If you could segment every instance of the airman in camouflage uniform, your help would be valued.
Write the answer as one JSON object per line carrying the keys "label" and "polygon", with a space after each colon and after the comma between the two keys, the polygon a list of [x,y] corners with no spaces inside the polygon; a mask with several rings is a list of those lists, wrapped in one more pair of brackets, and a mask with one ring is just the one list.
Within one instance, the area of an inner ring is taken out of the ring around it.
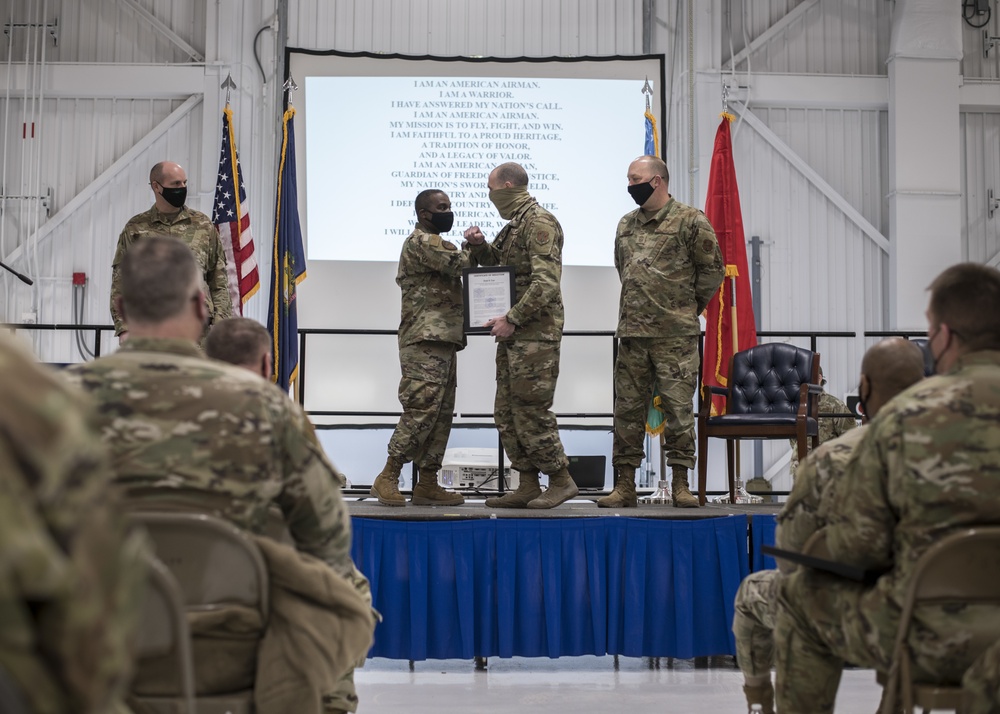
{"label": "airman in camouflage uniform", "polygon": [[[464,231],[475,261],[482,266],[514,266],[516,290],[515,303],[507,313],[486,323],[497,340],[496,368],[497,380],[494,415],[506,453],[520,477],[518,489],[501,497],[486,499],[486,507],[552,508],[577,495],[578,489],[569,474],[568,461],[560,439],[556,417],[551,410],[558,375],[564,316],[561,287],[563,232],[556,218],[541,206],[527,191],[528,177],[523,167],[515,163],[506,163],[494,168],[488,179],[490,199],[507,223],[490,245],[477,225]],[[539,487],[539,471],[549,475],[549,486],[543,494]]]}
{"label": "airman in camouflage uniform", "polygon": [[[249,318],[233,317],[214,324],[205,341],[205,352],[208,357],[241,367],[261,377],[269,382],[272,375],[271,337],[265,328],[258,322]],[[335,690],[323,697],[324,710],[327,714],[356,711],[359,702],[354,681],[354,669],[343,676]],[[349,579],[365,602],[371,607],[372,601],[370,582],[355,566]],[[307,421],[310,439],[321,449],[313,425]],[[331,464],[340,487],[346,486],[347,479]],[[276,528],[281,540],[287,540],[291,537],[283,526]],[[361,667],[364,663],[363,658],[356,666]]]}
{"label": "airman in camouflage uniform", "polygon": [[[765,714],[773,714],[774,696],[770,675],[774,660],[774,627],[781,574],[778,570],[765,570],[752,573],[743,580],[737,592],[733,625],[738,663],[744,675],[748,707],[759,702]],[[826,442],[809,454],[802,464],[790,495],[777,518],[776,545],[785,550],[802,551],[807,539],[825,524],[820,516],[821,503],[828,497],[829,488],[842,474],[867,428],[862,426]],[[868,349],[862,364],[862,385],[869,393],[867,404],[873,418],[883,404],[923,377],[922,355],[914,345],[901,338],[889,338]],[[783,572],[791,572],[795,567],[783,562]]]}
{"label": "airman in camouflage uniform", "polygon": [[112,473],[105,450],[89,423],[90,405],[4,337],[0,339],[0,666],[11,678],[31,711],[40,714],[104,714],[122,692],[131,672],[132,648],[144,584],[146,543],[141,534],[129,533],[112,486]]}
{"label": "airman in camouflage uniform", "polygon": [[469,254],[440,236],[451,229],[454,217],[448,196],[440,190],[428,189],[417,195],[415,202],[417,225],[403,244],[396,279],[402,291],[402,306],[398,340],[402,376],[397,394],[404,411],[389,442],[387,463],[374,481],[371,492],[383,505],[404,506],[405,499],[398,490],[400,470],[405,463],[414,461],[419,469],[418,481],[413,488],[412,503],[416,505],[459,505],[465,501],[461,494],[444,490],[438,485],[437,478],[452,426],[456,390],[457,352],[466,346],[463,321],[462,270],[470,266]]}
{"label": "airman in camouflage uniform", "polygon": [[1000,714],[1000,640],[994,645],[988,648],[973,664],[965,673],[962,682],[965,693],[965,700],[962,714]]}
{"label": "airman in camouflage uniform", "polygon": [[[803,568],[782,581],[775,633],[777,664],[777,705],[782,714],[832,712],[843,661],[888,672],[900,611],[915,563],[930,545],[954,530],[977,524],[1000,524],[1000,271],[968,262],[948,268],[931,284],[929,345],[939,374],[916,384],[883,408],[866,432],[844,474],[821,507],[829,550],[833,559],[867,570],[884,571],[872,587]],[[946,606],[926,606],[917,611],[917,627],[907,644],[915,656],[915,675],[930,681],[958,681],[977,654],[968,648],[969,631],[1000,634],[1000,612],[988,605],[970,605],[959,610]]]}
{"label": "airman in camouflage uniform", "polygon": [[296,548],[324,561],[339,574],[352,582],[356,572],[350,556],[351,528],[335,472],[316,440],[304,411],[279,389],[246,369],[207,359],[194,342],[201,336],[206,315],[194,256],[177,238],[151,236],[127,252],[122,268],[122,294],[118,303],[129,325],[130,337],[115,354],[66,369],[68,376],[93,395],[98,403],[102,438],[110,447],[117,481],[129,500],[146,506],[211,511],[253,533],[264,534],[271,505],[279,507]]}
{"label": "airman in camouflage uniform", "polygon": [[720,248],[712,226],[702,212],[678,202],[668,193],[669,174],[663,161],[650,155],[633,160],[628,169],[629,192],[640,207],[624,216],[618,224],[615,241],[615,266],[622,282],[618,328],[619,348],[615,369],[614,435],[612,457],[617,477],[613,493],[597,502],[600,507],[636,507],[635,472],[643,460],[646,417],[654,385],[660,394],[665,423],[664,438],[668,464],[672,469],[673,505],[680,507],[698,507],[698,501],[689,491],[688,472],[695,464],[694,414],[692,405],[698,370],[698,342],[700,330],[699,317],[725,277]]}
{"label": "airman in camouflage uniform", "polygon": [[110,302],[115,334],[120,336],[129,331],[115,303],[121,292],[121,265],[125,254],[132,244],[151,235],[172,235],[184,241],[196,256],[205,285],[206,305],[209,317],[208,326],[233,315],[232,300],[229,291],[226,267],[226,255],[217,231],[208,216],[185,206],[187,178],[183,168],[173,162],[160,162],[150,172],[150,183],[156,201],[150,209],[131,218],[121,232],[112,264],[112,278]]}
{"label": "airman in camouflage uniform", "polygon": [[[819,396],[818,409],[820,415],[818,436],[820,445],[836,438],[857,427],[857,421],[850,417],[842,417],[824,418],[824,415],[835,414],[849,414],[850,410],[845,403],[824,390]],[[799,463],[797,444],[796,440],[790,440],[792,451],[790,466],[791,473],[794,479]],[[821,380],[825,385],[825,379]]]}

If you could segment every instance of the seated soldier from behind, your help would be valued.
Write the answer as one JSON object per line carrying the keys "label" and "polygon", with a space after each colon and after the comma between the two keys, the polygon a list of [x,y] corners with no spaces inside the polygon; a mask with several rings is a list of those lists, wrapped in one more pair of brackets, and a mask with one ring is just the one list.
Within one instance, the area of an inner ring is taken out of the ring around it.
{"label": "seated soldier from behind", "polygon": [[[864,434],[844,472],[821,505],[826,543],[832,559],[865,570],[882,573],[872,586],[801,568],[782,580],[775,623],[775,652],[777,663],[776,705],[781,714],[825,714],[833,711],[844,662],[889,672],[902,607],[916,564],[931,545],[951,533],[974,525],[1000,524],[1000,360],[1000,271],[984,265],[965,263],[948,268],[932,282],[928,311],[929,344],[938,374],[914,385],[883,407]],[[914,657],[913,675],[925,682],[958,682],[978,653],[969,649],[970,633],[1000,633],[1000,608],[975,603],[959,608],[946,603],[921,606],[915,613],[919,626],[907,643]]]}
{"label": "seated soldier from behind", "polygon": [[133,638],[141,602],[146,541],[143,535],[129,532],[113,489],[107,454],[88,421],[90,405],[6,338],[0,336],[0,624],[0,668],[12,681],[30,711],[40,714],[104,714],[122,691],[131,671]]}
{"label": "seated soldier from behind", "polygon": [[[781,573],[777,570],[764,570],[752,573],[743,580],[736,595],[733,628],[736,642],[737,660],[745,679],[744,689],[749,707],[760,703],[763,714],[774,714],[774,693],[771,681],[771,669],[774,663],[774,624]],[[821,502],[844,469],[867,428],[861,426],[825,443],[809,454],[800,467],[791,494],[778,516],[777,546],[787,550],[801,551],[806,542],[823,524],[818,517]],[[873,418],[885,403],[923,377],[922,354],[916,346],[900,338],[891,338],[876,344],[867,351],[862,361],[859,391],[869,418]]]}
{"label": "seated soldier from behind", "polygon": [[[272,342],[270,333],[257,321],[243,317],[231,317],[216,323],[210,330],[205,342],[205,352],[208,357],[241,367],[270,381],[273,373]],[[324,700],[327,713],[342,712],[356,712],[359,701],[354,683],[354,669],[346,673],[334,691],[325,695]],[[361,572],[355,568],[351,579],[354,586],[370,606],[372,600],[369,582]],[[347,485],[347,479],[337,470],[336,475],[341,486]],[[358,666],[364,665],[364,659],[360,659]],[[279,536],[283,539],[285,534],[281,532]]]}
{"label": "seated soldier from behind", "polygon": [[[344,631],[326,644],[340,649],[312,668],[293,667],[290,658],[298,653],[287,649],[273,658],[268,646],[283,630],[275,630],[275,623],[290,623],[296,613],[273,614],[256,658],[255,704],[259,714],[271,711],[322,712],[320,682],[335,682],[369,646],[373,624],[370,610],[343,580],[352,578],[350,525],[333,468],[313,437],[305,413],[278,388],[239,368],[206,359],[197,346],[206,318],[199,268],[191,251],[176,238],[153,236],[133,245],[123,258],[120,303],[131,338],[116,353],[67,370],[68,375],[96,397],[102,436],[110,448],[116,479],[128,500],[145,508],[166,508],[214,512],[253,533],[263,533],[272,504],[280,509],[296,549],[329,565],[318,571],[337,593],[349,589],[345,613],[364,611],[364,617],[333,616],[329,624]],[[311,565],[288,548],[288,554],[274,555],[269,540],[258,541],[267,560],[274,590],[278,576],[292,578]],[[233,677],[252,678],[254,666],[245,658],[241,673],[220,672],[211,674],[233,692]],[[270,679],[284,668],[288,676],[269,690]],[[211,693],[212,684],[202,679],[200,693]],[[212,660],[211,640],[206,640],[206,661]],[[305,679],[297,689],[293,684],[296,675]],[[200,667],[196,679],[211,676]],[[277,611],[278,595],[271,597]]]}

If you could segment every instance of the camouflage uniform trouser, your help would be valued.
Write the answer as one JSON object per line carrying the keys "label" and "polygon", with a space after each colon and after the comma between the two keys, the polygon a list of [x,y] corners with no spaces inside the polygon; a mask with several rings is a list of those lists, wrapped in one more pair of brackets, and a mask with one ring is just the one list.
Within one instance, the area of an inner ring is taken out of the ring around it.
{"label": "camouflage uniform trouser", "polygon": [[638,468],[644,457],[645,427],[654,384],[661,398],[661,408],[664,412],[664,438],[668,465],[693,469],[695,462],[695,441],[693,399],[696,386],[698,366],[698,336],[678,336],[666,338],[620,338],[614,378],[616,397],[614,412],[614,433],[612,462],[615,467]]}
{"label": "camouflage uniform trouser", "polygon": [[425,341],[400,348],[401,379],[398,394],[403,413],[389,442],[388,454],[402,462],[414,462],[418,467],[439,470],[452,426],[455,401],[456,385],[457,346],[450,343]]}
{"label": "camouflage uniform trouser", "polygon": [[[354,682],[354,668],[342,677],[335,690],[323,696],[323,711],[331,714],[335,712],[356,712],[359,701]],[[369,580],[355,568],[353,577],[349,578],[357,591],[366,601],[370,606],[372,602],[372,597]],[[364,665],[365,659],[363,658],[356,664],[355,669],[360,668]]]}
{"label": "camouflage uniform trouser", "polygon": [[966,707],[962,710],[964,714],[1000,714],[1000,642],[998,642],[983,653],[970,667],[965,674],[962,681],[966,694]]}
{"label": "camouflage uniform trouser", "polygon": [[497,342],[496,365],[496,390],[494,416],[505,452],[510,459],[512,468],[519,471],[537,470],[551,475],[569,466],[560,438],[556,417],[551,410],[559,371],[560,343],[530,340]]}
{"label": "camouflage uniform trouser", "polygon": [[[825,714],[834,712],[834,701],[844,662],[888,673],[899,622],[899,609],[878,586],[870,587],[804,568],[781,579],[775,633],[777,669],[776,709],[783,714]],[[918,614],[909,644],[914,655],[913,676],[929,681],[958,682],[971,663],[972,656],[967,650],[968,630],[993,625],[987,606],[971,605],[957,612],[931,608]],[[932,622],[934,630],[924,626]]]}
{"label": "camouflage uniform trouser", "polygon": [[745,677],[769,677],[774,661],[774,636],[775,616],[781,573],[777,570],[764,570],[749,574],[741,583],[735,597],[733,631],[735,637],[737,662]]}

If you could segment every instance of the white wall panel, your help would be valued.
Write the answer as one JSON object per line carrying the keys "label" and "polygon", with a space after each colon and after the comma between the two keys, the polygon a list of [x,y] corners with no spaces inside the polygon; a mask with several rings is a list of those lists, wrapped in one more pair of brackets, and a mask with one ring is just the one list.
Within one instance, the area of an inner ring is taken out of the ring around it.
{"label": "white wall panel", "polygon": [[1000,209],[989,215],[989,189],[993,191],[994,197],[1000,197],[1000,113],[963,113],[961,134],[963,139],[962,174],[963,218],[962,232],[964,257],[974,262],[990,262],[994,265],[1000,264]]}
{"label": "white wall panel", "polygon": [[[120,171],[109,177],[93,196],[67,218],[65,213],[54,212],[54,221],[61,221],[40,241],[26,240],[18,247],[9,263],[36,280],[32,289],[7,276],[3,278],[6,318],[19,321],[25,312],[36,312],[38,322],[68,324],[73,322],[71,281],[73,272],[85,272],[88,278],[87,295],[83,313],[84,323],[109,324],[110,267],[118,235],[127,219],[152,206],[152,195],[148,183],[149,168],[165,156],[171,156],[184,165],[198,164],[198,147],[192,147],[188,137],[200,127],[203,113],[199,105],[182,115]],[[44,333],[36,336],[36,349],[50,361],[74,361],[78,359],[69,334]],[[108,160],[105,169],[114,161]]]}
{"label": "white wall panel", "polygon": [[[764,241],[762,256],[762,313],[758,319],[759,330],[862,331],[884,329],[886,255],[843,212],[749,125],[735,126],[734,151],[746,237],[757,235]],[[873,225],[883,226],[885,213],[885,178],[880,166],[885,154],[886,123],[882,111],[759,109],[754,113]],[[856,385],[858,364],[866,346],[860,337],[856,339],[833,338],[821,340],[819,347],[832,393],[841,396]]]}

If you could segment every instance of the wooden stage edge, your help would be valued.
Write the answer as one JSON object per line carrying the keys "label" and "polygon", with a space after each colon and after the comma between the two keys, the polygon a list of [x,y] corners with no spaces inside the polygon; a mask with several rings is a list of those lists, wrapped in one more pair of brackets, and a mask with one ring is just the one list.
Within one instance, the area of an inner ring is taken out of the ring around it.
{"label": "wooden stage edge", "polygon": [[725,517],[735,515],[777,515],[782,504],[721,504],[709,502],[702,508],[676,508],[671,505],[645,505],[641,503],[637,508],[609,509],[599,508],[595,500],[603,494],[590,495],[584,494],[553,509],[501,509],[487,508],[484,503],[485,498],[480,496],[466,496],[466,502],[459,506],[415,506],[408,503],[402,507],[382,506],[376,499],[348,489],[344,494],[350,515],[354,517],[392,520],[445,521],[484,519],[556,519],[626,517],[671,520],[695,520]]}

